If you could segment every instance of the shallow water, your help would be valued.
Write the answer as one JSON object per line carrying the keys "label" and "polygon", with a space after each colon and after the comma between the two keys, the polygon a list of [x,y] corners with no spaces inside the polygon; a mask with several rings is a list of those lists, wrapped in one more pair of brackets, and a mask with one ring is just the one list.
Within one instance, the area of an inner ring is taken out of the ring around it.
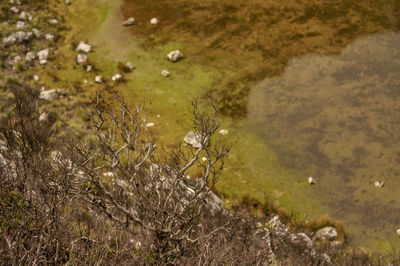
{"label": "shallow water", "polygon": [[[361,38],[345,48],[339,55],[330,56],[310,55],[291,60],[283,75],[275,78],[267,78],[251,90],[248,108],[248,125],[250,130],[256,132],[270,143],[280,155],[281,163],[297,172],[298,178],[305,181],[309,175],[317,179],[318,184],[314,186],[312,197],[318,198],[322,202],[326,212],[343,221],[349,233],[350,242],[367,246],[388,245],[390,240],[398,244],[394,230],[400,226],[400,33],[387,33]],[[374,187],[375,180],[383,180],[386,185],[381,189]]]}

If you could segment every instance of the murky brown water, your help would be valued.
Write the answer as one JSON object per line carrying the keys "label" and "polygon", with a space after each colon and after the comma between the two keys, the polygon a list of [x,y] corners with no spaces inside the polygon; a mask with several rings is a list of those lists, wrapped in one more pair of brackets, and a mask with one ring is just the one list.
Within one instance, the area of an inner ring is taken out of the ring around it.
{"label": "murky brown water", "polygon": [[[396,228],[400,226],[400,34],[389,33],[372,35],[358,40],[346,47],[341,54],[334,56],[325,56],[313,55],[292,59],[282,76],[275,78],[267,78],[251,90],[248,111],[249,126],[265,138],[269,139],[274,147],[281,155],[281,162],[289,168],[295,169],[300,180],[310,176],[317,178],[318,183],[315,187],[313,197],[317,197],[335,217],[343,220],[349,230],[351,239],[361,244],[374,239],[385,240],[386,235],[393,235]],[[377,180],[385,180],[385,186],[379,190],[373,183]]]}

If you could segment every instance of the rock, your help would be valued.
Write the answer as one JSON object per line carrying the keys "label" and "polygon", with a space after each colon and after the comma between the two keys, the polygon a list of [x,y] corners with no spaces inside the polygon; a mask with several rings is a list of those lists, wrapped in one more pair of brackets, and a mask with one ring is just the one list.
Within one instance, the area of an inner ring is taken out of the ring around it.
{"label": "rock", "polygon": [[35,36],[35,37],[39,38],[41,35],[41,33],[38,29],[34,28],[33,27],[32,31]]}
{"label": "rock", "polygon": [[273,233],[277,236],[284,238],[287,236],[288,232],[288,228],[283,224],[281,222],[278,215],[276,215],[265,225],[267,225],[267,229]]}
{"label": "rock", "polygon": [[38,52],[37,51],[37,55],[39,59],[39,60],[43,60],[48,58],[50,50],[47,48],[42,50]]}
{"label": "rock", "polygon": [[65,0],[64,2],[66,5],[70,5],[71,4],[70,0]]}
{"label": "rock", "polygon": [[39,60],[39,64],[42,65],[43,65],[47,64],[47,60],[45,59],[41,59],[43,60]]}
{"label": "rock", "polygon": [[230,132],[229,131],[225,129],[221,129],[219,132],[220,135],[226,135]]}
{"label": "rock", "polygon": [[119,74],[114,75],[111,79],[113,80],[111,81],[117,82],[121,80],[122,79],[122,75],[118,73]]}
{"label": "rock", "polygon": [[92,70],[92,66],[91,65],[87,65],[86,70],[86,72],[91,72]]}
{"label": "rock", "polygon": [[176,51],[173,51],[167,54],[167,56],[168,60],[172,62],[176,62],[182,58],[183,58],[183,54],[178,50],[174,50]]}
{"label": "rock", "polygon": [[61,89],[54,89],[50,90],[42,90],[40,93],[39,97],[40,99],[50,101],[55,99],[56,97],[63,98],[63,97],[68,95],[69,93],[69,91]]}
{"label": "rock", "polygon": [[10,8],[10,12],[11,11],[16,14],[20,11],[19,10],[17,7],[13,6]]}
{"label": "rock", "polygon": [[39,80],[39,76],[35,75],[34,74],[33,78],[36,82],[37,81]]}
{"label": "rock", "polygon": [[11,61],[10,59],[9,63],[12,65],[14,65],[21,61],[21,57],[19,56],[14,57]]}
{"label": "rock", "polygon": [[33,52],[28,52],[25,57],[25,60],[29,62],[33,61],[36,57],[35,53]]}
{"label": "rock", "polygon": [[103,175],[105,177],[114,177],[114,173],[112,172],[104,172]]}
{"label": "rock", "polygon": [[208,161],[207,157],[202,157],[202,161],[204,162]]}
{"label": "rock", "polygon": [[51,19],[49,19],[48,22],[53,25],[59,24],[59,21],[57,19],[53,18]]}
{"label": "rock", "polygon": [[161,73],[162,76],[165,77],[169,77],[170,76],[170,72],[166,70],[162,70]]}
{"label": "rock", "polygon": [[19,19],[23,20],[27,20],[31,21],[33,18],[34,17],[30,14],[24,11],[20,14]]}
{"label": "rock", "polygon": [[53,36],[55,35],[50,34],[46,34],[45,37],[46,40],[53,41],[55,37]]}
{"label": "rock", "polygon": [[294,244],[297,247],[303,249],[312,249],[313,247],[313,243],[311,239],[304,233],[299,233],[295,234],[290,234],[289,239],[293,245]]}
{"label": "rock", "polygon": [[135,24],[135,19],[132,17],[129,18],[121,23],[123,24],[121,25],[126,26],[131,26]]}
{"label": "rock", "polygon": [[396,230],[397,235],[400,237],[400,228]]}
{"label": "rock", "polygon": [[80,64],[84,63],[88,58],[86,55],[82,54],[78,54],[77,57],[77,63]]}
{"label": "rock", "polygon": [[316,184],[316,182],[314,178],[310,176],[309,178],[308,176],[308,183],[311,185]]}
{"label": "rock", "polygon": [[150,21],[150,24],[155,25],[157,25],[159,22],[160,21],[156,18],[152,18]]}
{"label": "rock", "polygon": [[83,42],[80,42],[77,47],[76,50],[78,52],[82,52],[89,53],[91,50],[91,45],[87,44]]}
{"label": "rock", "polygon": [[343,247],[343,243],[341,241],[335,240],[331,242],[330,243],[330,248],[334,250],[339,250]]}
{"label": "rock", "polygon": [[21,5],[21,1],[19,0],[10,0],[9,2],[10,4],[14,4]]}
{"label": "rock", "polygon": [[338,235],[337,230],[333,227],[329,226],[320,229],[316,232],[313,238],[314,240],[329,241],[335,241]]}
{"label": "rock", "polygon": [[375,181],[374,184],[374,186],[378,188],[382,188],[384,185],[384,181]]}
{"label": "rock", "polygon": [[134,65],[130,62],[128,62],[124,65],[131,71],[133,71],[135,69]]}
{"label": "rock", "polygon": [[31,32],[17,31],[19,32],[14,33],[7,37],[3,38],[3,44],[6,46],[8,46],[21,43],[25,41],[29,41],[32,39],[33,33]]}
{"label": "rock", "polygon": [[195,132],[191,131],[187,133],[187,134],[184,138],[184,142],[194,147],[195,148],[200,148],[202,146],[201,141],[202,136],[198,133],[193,133]]}
{"label": "rock", "polygon": [[39,121],[42,122],[47,121],[48,117],[48,114],[46,113],[42,113],[39,117]]}
{"label": "rock", "polygon": [[7,37],[4,37],[2,41],[5,46],[9,46],[13,45],[17,42],[17,38],[13,35],[11,35]]}
{"label": "rock", "polygon": [[148,123],[144,126],[149,127],[153,127],[155,124],[151,122],[149,123]]}
{"label": "rock", "polygon": [[26,26],[25,22],[21,21],[17,21],[16,26],[18,29],[24,29]]}
{"label": "rock", "polygon": [[96,83],[103,83],[103,79],[102,76],[96,76],[94,80]]}

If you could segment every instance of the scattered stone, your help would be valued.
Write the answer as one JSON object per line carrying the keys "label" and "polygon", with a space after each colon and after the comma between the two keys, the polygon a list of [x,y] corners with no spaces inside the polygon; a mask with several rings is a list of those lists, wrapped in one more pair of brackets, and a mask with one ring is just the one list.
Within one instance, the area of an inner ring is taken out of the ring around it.
{"label": "scattered stone", "polygon": [[46,34],[45,37],[46,40],[53,41],[55,37],[53,36],[55,35],[50,34]]}
{"label": "scattered stone", "polygon": [[229,131],[225,129],[221,129],[219,132],[220,135],[226,135],[230,132]]}
{"label": "scattered stone", "polygon": [[174,50],[176,51],[173,51],[167,54],[167,56],[168,60],[172,62],[176,62],[182,58],[183,58],[183,54],[178,50]]}
{"label": "scattered stone", "polygon": [[149,127],[153,127],[155,124],[151,122],[149,123],[148,123],[144,126]]}
{"label": "scattered stone", "polygon": [[184,138],[184,142],[194,147],[194,148],[198,148],[202,147],[201,140],[201,135],[199,133],[195,133],[192,131],[191,131],[187,133],[187,134]]}
{"label": "scattered stone", "polygon": [[33,61],[36,57],[35,53],[33,52],[28,52],[25,57],[25,60],[29,62]]}
{"label": "scattered stone", "polygon": [[24,11],[20,14],[19,19],[23,20],[27,20],[31,21],[33,18],[34,17],[30,14]]}
{"label": "scattered stone", "polygon": [[156,18],[152,18],[150,21],[150,24],[155,25],[157,25],[159,22],[160,21]]}
{"label": "scattered stone", "polygon": [[335,241],[338,235],[337,230],[333,227],[329,226],[320,229],[316,232],[313,239],[316,240],[329,241]]}
{"label": "scattered stone", "polygon": [[86,72],[91,72],[92,70],[92,66],[91,65],[87,65],[86,68]]}
{"label": "scattered stone", "polygon": [[316,184],[316,183],[315,179],[311,176],[309,177],[308,178],[308,183],[311,185]]}
{"label": "scattered stone", "polygon": [[312,249],[313,247],[313,243],[311,239],[304,233],[299,233],[295,234],[290,234],[289,240],[296,246],[302,249]]}
{"label": "scattered stone", "polygon": [[103,83],[103,79],[102,76],[96,76],[94,80],[95,82],[101,84],[99,83]]}
{"label": "scattered stone", "polygon": [[112,81],[116,82],[121,80],[122,79],[122,75],[118,73],[119,74],[114,75],[111,79],[112,79]]}
{"label": "scattered stone", "polygon": [[80,42],[76,49],[77,52],[82,52],[89,53],[91,50],[91,45],[87,44],[83,42]]}
{"label": "scattered stone", "polygon": [[34,74],[33,78],[36,82],[37,81],[39,80],[39,76],[35,75]]}
{"label": "scattered stone", "polygon": [[51,90],[42,90],[40,93],[39,97],[40,99],[49,101],[53,100],[57,97],[61,98],[68,95],[69,93],[69,91],[61,89],[53,89]]}
{"label": "scattered stone", "polygon": [[374,186],[378,188],[382,188],[384,185],[384,181],[375,181],[374,184]]}
{"label": "scattered stone", "polygon": [[86,55],[82,54],[78,54],[77,57],[77,63],[80,64],[84,63],[88,58]]}
{"label": "scattered stone", "polygon": [[165,77],[169,77],[170,76],[170,72],[166,70],[162,70],[161,73],[162,76]]}
{"label": "scattered stone", "polygon": [[133,71],[135,69],[134,65],[130,62],[128,62],[124,65],[131,71]]}
{"label": "scattered stone", "polygon": [[10,8],[10,12],[11,10],[12,12],[17,14],[19,11],[20,10],[16,7],[14,6]]}
{"label": "scattered stone", "polygon": [[21,21],[17,21],[16,26],[18,29],[24,29],[26,26],[25,22]]}
{"label": "scattered stone", "polygon": [[135,24],[135,19],[132,17],[129,18],[121,23],[123,24],[121,25],[126,26],[131,26]]}
{"label": "scattered stone", "polygon": [[54,19],[49,19],[48,22],[53,25],[59,24],[59,21],[57,19],[53,18]]}
{"label": "scattered stone", "polygon": [[35,37],[39,38],[41,35],[41,33],[38,29],[34,28],[33,27],[32,31],[35,36]]}
{"label": "scattered stone", "polygon": [[3,44],[6,46],[8,46],[21,43],[25,41],[30,41],[33,35],[33,33],[31,32],[18,31],[8,36],[3,38]]}
{"label": "scattered stone", "polygon": [[400,228],[396,230],[397,235],[400,237]]}
{"label": "scattered stone", "polygon": [[42,122],[46,121],[48,118],[48,114],[46,113],[42,113],[39,117],[39,121]]}
{"label": "scattered stone", "polygon": [[66,5],[70,5],[71,4],[70,0],[65,0],[64,2]]}

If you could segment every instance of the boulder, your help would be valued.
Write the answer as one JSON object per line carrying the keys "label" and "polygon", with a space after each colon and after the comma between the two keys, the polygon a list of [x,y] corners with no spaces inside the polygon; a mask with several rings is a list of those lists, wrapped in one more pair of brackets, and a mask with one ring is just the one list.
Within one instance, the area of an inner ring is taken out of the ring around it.
{"label": "boulder", "polygon": [[7,37],[3,38],[3,44],[6,46],[8,46],[21,43],[25,41],[30,41],[32,38],[33,34],[34,33],[30,32],[19,31],[12,34]]}
{"label": "boulder", "polygon": [[20,11],[19,10],[17,7],[13,6],[10,8],[10,12],[11,11],[16,14]]}
{"label": "boulder", "polygon": [[86,68],[86,72],[91,72],[92,70],[92,66],[91,65],[87,65]]}
{"label": "boulder", "polygon": [[191,131],[187,133],[187,134],[184,138],[184,142],[194,147],[194,148],[198,148],[202,147],[201,140],[202,137],[201,136],[199,133],[196,133],[192,131]]}
{"label": "boulder", "polygon": [[33,27],[32,31],[35,36],[35,37],[39,38],[41,35],[41,33],[38,29],[34,28]]}
{"label": "boulder", "polygon": [[35,75],[33,75],[33,79],[36,81],[40,80],[39,79],[39,76]]}
{"label": "boulder", "polygon": [[26,52],[25,60],[29,62],[33,61],[36,57],[35,53],[33,52],[28,52],[27,54]]}
{"label": "boulder", "polygon": [[69,93],[69,91],[61,89],[53,89],[51,90],[42,90],[40,93],[39,98],[43,100],[49,101],[53,100],[57,97],[59,98],[63,98],[63,97],[68,95]]}
{"label": "boulder", "polygon": [[76,50],[78,52],[82,52],[89,53],[91,50],[91,45],[87,44],[83,42],[80,42],[77,47]]}
{"label": "boulder", "polygon": [[144,126],[149,127],[153,127],[155,124],[151,122],[149,123],[148,123]]}
{"label": "boulder", "polygon": [[128,62],[124,65],[131,71],[133,71],[135,69],[134,65],[130,62]]}
{"label": "boulder", "polygon": [[304,233],[298,233],[294,234],[290,234],[289,239],[292,244],[301,249],[312,249],[313,247],[313,243],[311,239]]}
{"label": "boulder", "polygon": [[162,76],[165,77],[169,77],[170,76],[170,72],[166,70],[162,70],[161,73]]}
{"label": "boulder", "polygon": [[396,230],[396,234],[400,237],[400,228]]}
{"label": "boulder", "polygon": [[70,0],[65,0],[64,2],[66,5],[70,5],[71,4]]}
{"label": "boulder", "polygon": [[48,58],[50,50],[47,48],[42,50],[41,49],[38,53],[37,51],[37,55],[39,59],[39,60],[43,60]]}
{"label": "boulder", "polygon": [[17,21],[16,26],[18,29],[24,29],[26,26],[25,22],[21,21]]}
{"label": "boulder", "polygon": [[378,188],[382,188],[384,185],[384,181],[375,181],[374,184],[374,186]]}
{"label": "boulder", "polygon": [[86,55],[82,54],[78,54],[77,57],[77,63],[80,64],[84,63],[88,58]]}
{"label": "boulder", "polygon": [[27,20],[31,21],[33,18],[34,17],[30,14],[24,11],[22,12],[21,13],[19,17],[19,19],[23,20]]}
{"label": "boulder", "polygon": [[160,21],[156,18],[152,18],[150,21],[150,24],[155,25],[157,25],[159,22]]}
{"label": "boulder", "polygon": [[57,19],[53,18],[51,19],[49,19],[48,22],[53,25],[59,24],[59,21]]}
{"label": "boulder", "polygon": [[282,238],[286,238],[288,233],[288,229],[283,223],[282,224],[278,215],[275,215],[266,225],[268,230],[275,235],[278,236]]}
{"label": "boulder", "polygon": [[133,17],[129,17],[128,19],[122,22],[122,25],[125,26],[131,26],[135,24],[135,19]]}
{"label": "boulder", "polygon": [[111,78],[112,80],[112,81],[116,82],[121,81],[122,77],[122,75],[118,73]]}
{"label": "boulder", "polygon": [[229,131],[225,129],[221,129],[219,132],[220,135],[226,135],[230,132]]}
{"label": "boulder", "polygon": [[55,37],[53,36],[55,35],[50,34],[46,34],[45,37],[46,40],[53,41]]}
{"label": "boulder", "polygon": [[316,232],[313,238],[313,240],[328,241],[335,241],[338,235],[337,230],[333,227],[329,226],[320,229]]}
{"label": "boulder", "polygon": [[173,51],[167,54],[167,56],[168,60],[172,62],[176,62],[182,58],[183,58],[183,54],[178,50],[174,50],[176,51]]}
{"label": "boulder", "polygon": [[101,84],[99,83],[103,83],[103,79],[102,76],[96,76],[94,80],[95,82]]}
{"label": "boulder", "polygon": [[314,178],[310,176],[309,178],[308,176],[308,183],[311,185],[316,184],[316,182]]}

